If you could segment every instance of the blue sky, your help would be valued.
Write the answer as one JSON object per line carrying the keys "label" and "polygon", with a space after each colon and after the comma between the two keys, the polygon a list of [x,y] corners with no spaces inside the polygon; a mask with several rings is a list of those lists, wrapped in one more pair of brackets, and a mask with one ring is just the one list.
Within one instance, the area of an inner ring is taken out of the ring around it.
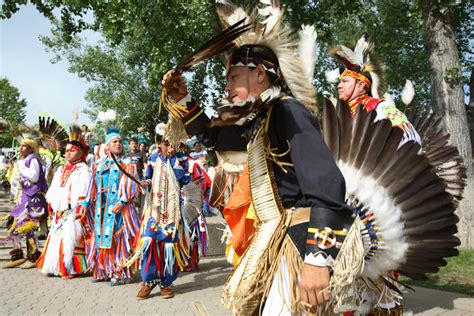
{"label": "blue sky", "polygon": [[[7,20],[0,20],[0,76],[8,78],[13,85],[19,89],[22,98],[26,99],[28,105],[26,111],[26,121],[31,124],[36,123],[38,114],[44,111],[49,114],[68,124],[72,122],[74,112],[83,110],[87,105],[84,97],[89,84],[75,74],[67,72],[68,65],[67,61],[61,61],[55,64],[50,63],[53,53],[47,53],[44,46],[39,39],[39,35],[49,35],[51,23],[36,11],[35,7],[30,4],[26,6],[21,6],[19,11]],[[89,118],[81,112],[77,123],[90,123]]]}

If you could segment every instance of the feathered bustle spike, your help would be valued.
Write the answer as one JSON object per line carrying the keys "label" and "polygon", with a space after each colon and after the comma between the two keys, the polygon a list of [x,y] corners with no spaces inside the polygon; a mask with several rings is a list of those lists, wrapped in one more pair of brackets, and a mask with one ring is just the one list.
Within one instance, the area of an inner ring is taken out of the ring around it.
{"label": "feathered bustle spike", "polygon": [[[459,219],[457,216],[453,215],[449,215],[441,218],[437,218],[433,220],[430,219],[430,226],[432,226],[432,230],[435,231],[437,230],[441,232],[441,230],[456,224],[458,223]],[[417,218],[411,221],[405,223],[407,229],[411,228],[415,228],[416,226],[420,226],[426,223],[426,218],[423,219],[422,217],[417,217]]]}
{"label": "feathered bustle spike", "polygon": [[[382,154],[379,156],[377,166],[372,172],[372,176],[376,179],[380,177],[387,167],[387,166],[392,164],[392,160],[393,156],[396,152],[401,140],[402,140],[403,132],[400,128],[391,128],[391,130],[384,147]],[[385,123],[390,124],[387,120]]]}
{"label": "feathered bustle spike", "polygon": [[352,118],[350,109],[348,105],[344,102],[340,102],[336,108],[338,117],[341,123],[340,132],[340,146],[339,159],[344,161],[348,161],[351,146],[352,136]]}
{"label": "feathered bustle spike", "polygon": [[[384,149],[384,145],[387,141],[390,136],[392,131],[392,127],[390,123],[382,121],[378,121],[380,122],[374,123],[374,129],[372,138],[370,139],[370,143],[366,150],[366,154],[361,165],[361,169],[364,174],[372,174],[373,170],[377,165],[381,154]],[[374,117],[375,113],[372,114],[372,120]]]}
{"label": "feathered bustle spike", "polygon": [[[419,226],[407,229],[407,235],[409,235],[411,239],[415,239],[419,237],[422,238],[429,239],[440,238],[440,236],[448,236],[446,237],[454,236],[458,232],[457,225],[449,225],[444,228],[441,235],[439,231],[435,230],[429,225],[424,224],[424,225]],[[444,210],[446,209],[441,207],[433,211],[441,211],[444,213],[443,217],[448,216],[449,212]],[[454,211],[452,207],[447,209],[452,213]]]}
{"label": "feathered bustle spike", "polygon": [[414,280],[418,280],[420,281],[427,280],[428,278],[424,272],[419,273],[410,271],[411,270],[406,270],[402,268],[399,268],[397,271],[401,274]]}
{"label": "feathered bustle spike", "polygon": [[429,249],[425,247],[421,247],[423,248],[411,249],[407,250],[407,257],[419,257],[420,255],[427,258],[434,258],[449,257],[456,256],[460,253],[459,252],[457,248],[453,248],[433,249]]}
{"label": "feathered bustle spike", "polygon": [[434,182],[439,181],[439,177],[433,172],[427,172],[422,175],[424,176],[419,176],[413,179],[413,181],[406,186],[405,190],[396,193],[394,197],[395,203],[400,203],[421,191],[424,188]]}
{"label": "feathered bustle spike", "polygon": [[419,114],[417,119],[412,124],[421,136],[423,152],[435,169],[437,175],[445,181],[448,188],[455,198],[454,203],[457,207],[462,196],[465,185],[466,170],[462,164],[462,159],[459,154],[458,149],[454,146],[448,145],[449,135],[444,129],[441,118],[428,113]]}
{"label": "feathered bustle spike", "polygon": [[332,103],[327,99],[325,99],[324,106],[323,132],[324,140],[328,146],[336,162],[339,160],[339,152],[340,142],[339,144],[340,136],[340,131],[339,122],[337,118],[336,110]]}
{"label": "feathered bustle spike", "polygon": [[419,176],[424,174],[431,167],[427,159],[413,159],[407,167],[405,172],[402,176],[398,177],[397,181],[394,181],[388,185],[387,189],[390,195],[397,197],[398,193],[406,189],[407,186],[411,183]]}
{"label": "feathered bustle spike", "polygon": [[423,220],[422,217],[425,215],[429,215],[433,219],[437,218],[443,215],[441,212],[434,214],[430,214],[430,210],[436,209],[440,207],[445,207],[449,210],[454,211],[454,209],[452,206],[452,199],[453,199],[451,195],[445,192],[444,193],[430,197],[422,203],[417,205],[410,208],[405,209],[405,213],[409,216],[408,214],[411,213],[410,217],[410,221],[411,221],[410,225],[414,225],[413,223],[423,224]]}
{"label": "feathered bustle spike", "polygon": [[273,31],[275,27],[281,22],[282,14],[279,0],[259,0],[265,7],[257,9],[258,15],[256,20],[259,21],[262,26],[262,34],[269,33]]}
{"label": "feathered bustle spike", "polygon": [[[417,163],[422,161],[424,157],[420,156],[416,156],[420,148],[419,144],[413,142],[409,142],[397,150],[391,159],[391,163],[387,165],[385,169],[377,180],[382,186],[387,187],[392,184],[400,178],[404,178],[406,170],[410,170],[410,168],[417,167]],[[423,165],[419,166],[423,168]]]}
{"label": "feathered bustle spike", "polygon": [[[434,250],[437,249],[441,250],[444,249],[451,249],[456,247],[460,245],[460,241],[454,236],[440,236],[443,238],[439,238],[431,240],[426,240],[422,238],[415,240],[410,241],[410,245],[413,249],[420,248],[429,248]],[[421,261],[413,261],[413,264],[421,263]],[[447,238],[452,237],[449,239]]]}
{"label": "feathered bustle spike", "polygon": [[[445,192],[445,186],[441,179],[425,187],[417,193],[408,198],[403,200],[399,205],[401,207],[406,210],[404,214],[405,218],[409,219],[413,218],[417,216],[415,211],[417,206],[421,206],[423,210],[424,209],[429,209],[422,206],[427,201],[432,198],[438,197],[438,195]],[[451,201],[449,198],[447,203],[448,205]]]}
{"label": "feathered bustle spike", "polygon": [[367,118],[372,116],[372,114],[364,109],[361,106],[357,108],[356,113],[354,118],[354,122],[352,130],[352,139],[350,142],[350,149],[348,158],[349,158],[347,162],[355,168],[359,169],[361,166],[365,157],[367,149],[370,143],[372,138],[369,134],[374,130],[371,128],[372,122]]}

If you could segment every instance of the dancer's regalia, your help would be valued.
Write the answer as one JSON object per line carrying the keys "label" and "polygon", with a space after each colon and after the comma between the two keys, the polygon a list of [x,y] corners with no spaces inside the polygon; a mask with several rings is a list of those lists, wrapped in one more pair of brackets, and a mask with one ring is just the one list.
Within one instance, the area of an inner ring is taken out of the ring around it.
{"label": "dancer's regalia", "polygon": [[87,266],[85,248],[85,233],[81,224],[80,211],[80,202],[85,199],[90,178],[88,166],[85,163],[85,159],[88,148],[81,136],[82,132],[78,126],[72,125],[68,143],[71,148],[82,153],[82,155],[79,160],[72,162],[68,162],[57,170],[51,184],[46,196],[51,212],[51,225],[49,234],[42,254],[37,263],[38,267],[43,274],[49,274],[58,275],[64,278],[69,278],[83,273],[87,270]]}
{"label": "dancer's regalia", "polygon": [[[225,287],[223,301],[235,314],[244,315],[260,312],[264,314],[303,313],[298,282],[304,264],[333,267],[329,289],[332,299],[321,307],[318,313],[325,314],[354,309],[362,304],[362,292],[368,287],[379,289],[378,282],[387,284],[390,289],[396,289],[388,279],[387,271],[397,271],[410,277],[419,278],[445,264],[443,257],[456,255],[459,241],[455,236],[457,220],[453,196],[446,191],[446,181],[435,173],[434,163],[441,165],[448,175],[451,164],[444,165],[445,160],[459,161],[451,147],[448,155],[419,156],[420,145],[410,140],[401,146],[404,134],[401,128],[393,128],[388,120],[375,121],[376,111],[368,112],[361,107],[352,115],[348,106],[339,106],[336,112],[332,104],[326,104],[322,138],[312,113],[315,96],[309,80],[313,76],[304,77],[297,51],[298,41],[291,37],[292,31],[283,25],[278,6],[258,11],[271,16],[256,18],[251,32],[245,33],[235,41],[242,46],[233,49],[227,67],[255,67],[263,64],[273,83],[272,87],[240,107],[236,104],[225,104],[218,109],[219,118],[211,122],[200,107],[188,96],[177,103],[167,97],[167,87],[163,89],[162,102],[176,119],[180,119],[189,134],[195,134],[204,145],[217,149],[242,149],[242,132],[247,138],[250,190],[257,219],[257,227],[251,242]],[[237,24],[231,26],[176,68],[178,75],[196,62],[234,46],[228,43],[242,28]],[[226,1],[218,3],[222,19],[229,24],[245,15],[243,10]],[[454,176],[452,187],[463,191],[462,172]],[[302,60],[311,59],[300,51],[299,56]]]}
{"label": "dancer's regalia", "polygon": [[38,248],[38,240],[35,234],[41,217],[45,216],[47,212],[47,205],[44,194],[48,189],[41,161],[36,152],[41,136],[37,131],[30,130],[27,134],[22,135],[21,145],[29,147],[32,152],[26,157],[24,157],[17,162],[19,174],[19,180],[21,187],[21,193],[17,205],[13,208],[8,217],[8,229],[9,235],[0,239],[3,242],[11,241],[14,249],[10,251],[11,261],[3,267],[8,268],[17,266],[25,261],[21,247],[21,240],[22,236],[26,240],[27,258],[29,261],[28,268],[34,267],[34,263],[39,257],[41,253]]}
{"label": "dancer's regalia", "polygon": [[206,216],[210,216],[209,197],[209,192],[211,184],[211,181],[207,173],[195,159],[187,157],[188,170],[194,182],[198,184],[197,191],[202,193],[202,203],[196,210],[198,216],[194,218],[187,224],[189,228],[188,235],[189,233],[189,260],[188,264],[184,269],[184,271],[197,271],[199,267],[199,261],[201,256],[206,256],[209,245],[209,237],[208,228],[206,220]]}
{"label": "dancer's regalia", "polygon": [[[139,221],[133,200],[141,193],[141,188],[138,182],[138,175],[135,164],[131,163],[131,160],[120,156],[115,157],[110,152],[109,156],[105,156],[98,161],[92,173],[86,198],[81,204],[88,208],[87,222],[93,234],[91,238],[87,243],[87,263],[89,268],[93,273],[93,277],[95,281],[110,280],[112,285],[124,284],[135,270],[137,266],[125,267],[125,263],[132,253],[133,241],[139,230]],[[110,128],[107,133],[106,140],[106,146],[113,140],[121,138],[118,129]],[[120,203],[120,210],[115,214],[112,209]]]}
{"label": "dancer's regalia", "polygon": [[[194,225],[199,222],[199,216],[202,211],[203,196],[202,185],[202,177],[193,178],[193,173],[189,172],[188,157],[179,152],[174,154],[162,153],[156,153],[152,154],[146,173],[146,177],[150,191],[146,201],[141,225],[140,236],[134,256],[127,264],[132,264],[141,257],[141,273],[143,282],[137,295],[137,299],[144,299],[148,298],[152,290],[159,284],[161,288],[161,297],[170,299],[174,294],[170,287],[178,276],[180,270],[187,268],[193,268],[197,263],[198,258],[191,258],[193,248],[197,246],[196,241],[193,237]],[[161,142],[169,142],[166,138]]]}

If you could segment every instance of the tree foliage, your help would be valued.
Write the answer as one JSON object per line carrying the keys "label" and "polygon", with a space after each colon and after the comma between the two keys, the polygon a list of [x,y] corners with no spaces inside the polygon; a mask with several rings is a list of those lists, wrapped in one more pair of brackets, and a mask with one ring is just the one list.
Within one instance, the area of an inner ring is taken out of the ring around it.
{"label": "tree foliage", "polygon": [[4,134],[0,135],[0,147],[8,147],[12,144],[12,139],[11,131],[17,128],[19,124],[23,123],[26,115],[25,109],[27,105],[26,99],[20,97],[20,93],[18,89],[12,85],[7,78],[0,78],[0,116],[7,121],[9,125],[9,129]]}
{"label": "tree foliage", "polygon": [[[60,56],[72,51],[77,56],[71,59],[71,70],[97,84],[87,94],[91,117],[100,108],[117,106],[117,112],[130,121],[130,125],[136,126],[131,110],[125,109],[135,103],[139,113],[146,119],[153,117],[153,123],[158,119],[155,110],[162,75],[207,40],[221,28],[213,7],[215,1],[189,0],[167,1],[163,0],[145,1],[135,1],[59,0],[51,1],[31,0],[38,10],[55,23],[54,38],[44,42],[51,48],[58,50]],[[326,82],[324,71],[336,67],[336,62],[327,56],[327,50],[332,44],[339,43],[352,44],[365,31],[369,32],[376,46],[376,51],[387,67],[386,74],[389,92],[397,97],[407,79],[413,80],[417,93],[415,102],[423,107],[430,104],[430,85],[427,54],[424,45],[426,31],[418,0],[396,0],[392,1],[370,0],[347,1],[281,0],[289,22],[296,29],[302,24],[313,24],[318,32],[319,54],[315,83],[319,91],[335,92],[335,86]],[[472,32],[473,5],[468,1],[456,1],[440,0],[440,9],[449,10],[454,19],[463,69],[472,68],[472,57],[469,36]],[[223,91],[223,62],[217,59],[200,65],[189,78],[191,92],[197,97],[206,92],[201,101],[205,103],[216,98]],[[102,46],[77,48],[81,42],[76,35],[87,29],[100,32],[106,41]],[[14,14],[25,1],[19,0],[5,0],[2,6],[1,17],[7,18]],[[248,7],[254,7],[255,1],[234,1]],[[147,130],[153,124],[147,120]]]}

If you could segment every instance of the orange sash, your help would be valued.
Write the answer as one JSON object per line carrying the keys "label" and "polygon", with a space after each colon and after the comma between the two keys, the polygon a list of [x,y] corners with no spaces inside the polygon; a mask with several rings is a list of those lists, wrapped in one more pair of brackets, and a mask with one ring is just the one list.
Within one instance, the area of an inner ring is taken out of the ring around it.
{"label": "orange sash", "polygon": [[248,166],[246,165],[233,191],[230,196],[229,200],[223,211],[224,218],[229,226],[232,233],[231,240],[235,253],[241,257],[249,245],[255,232],[254,221],[248,212],[252,201],[250,189],[250,181],[249,177]]}

